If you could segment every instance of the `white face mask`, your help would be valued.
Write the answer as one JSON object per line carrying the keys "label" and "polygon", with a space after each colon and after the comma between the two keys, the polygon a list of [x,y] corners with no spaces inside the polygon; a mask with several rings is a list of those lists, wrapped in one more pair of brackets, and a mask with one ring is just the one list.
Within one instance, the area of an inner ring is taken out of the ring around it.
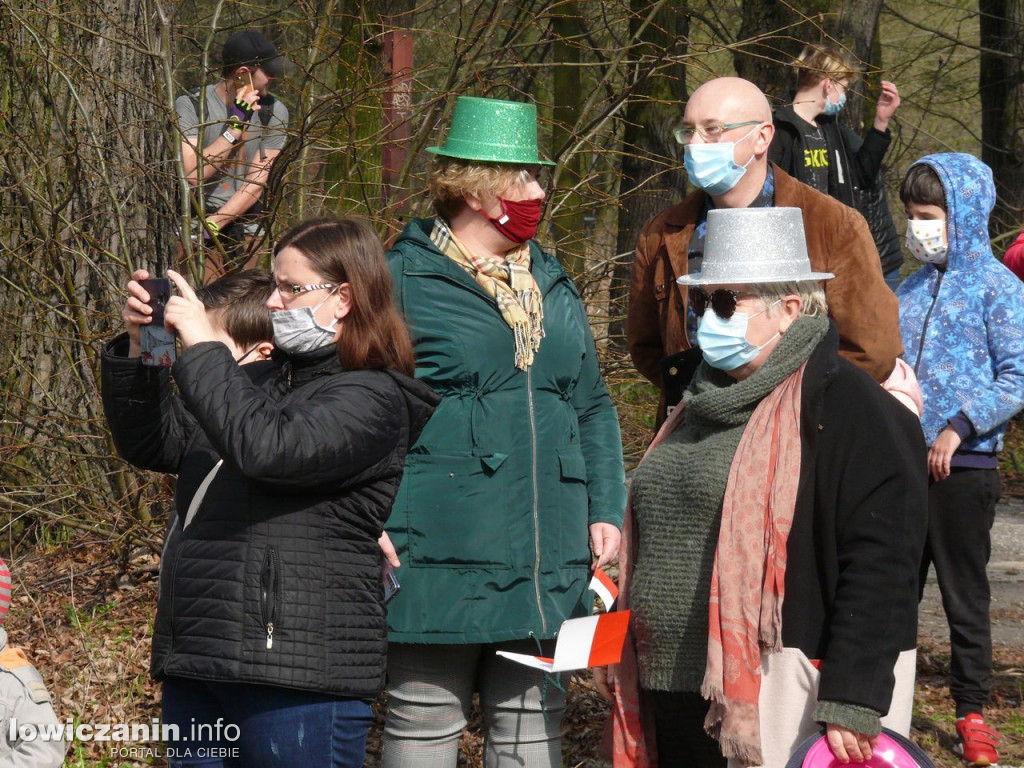
{"label": "white face mask", "polygon": [[335,318],[329,327],[322,326],[317,322],[315,313],[338,289],[334,288],[326,298],[314,307],[302,307],[294,309],[273,311],[271,315],[274,332],[274,344],[280,349],[290,354],[302,353],[319,349],[332,344],[337,331]]}
{"label": "white face mask", "polygon": [[907,225],[905,243],[907,248],[913,256],[923,262],[938,265],[944,264],[947,260],[948,246],[943,241],[946,230],[946,220],[925,220],[909,219]]}

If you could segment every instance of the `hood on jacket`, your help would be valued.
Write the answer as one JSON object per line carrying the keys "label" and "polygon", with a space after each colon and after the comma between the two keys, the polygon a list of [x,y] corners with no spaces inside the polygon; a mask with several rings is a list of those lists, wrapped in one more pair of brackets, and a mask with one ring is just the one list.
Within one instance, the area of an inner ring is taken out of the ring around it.
{"label": "hood on jacket", "polygon": [[[275,347],[271,359],[280,366],[290,365],[293,369],[292,386],[297,386],[310,379],[320,375],[327,375],[341,371],[342,366],[338,358],[336,346],[332,344],[319,349],[303,353],[290,354]],[[408,407],[410,416],[410,446],[414,444],[441,399],[428,385],[392,369],[383,369],[398,385]]]}
{"label": "hood on jacket", "polygon": [[970,269],[976,267],[979,260],[994,258],[990,244],[988,225],[989,216],[995,204],[995,187],[991,169],[979,159],[966,153],[939,153],[925,156],[913,165],[923,164],[932,168],[941,180],[945,193],[947,220],[948,255],[947,270]]}

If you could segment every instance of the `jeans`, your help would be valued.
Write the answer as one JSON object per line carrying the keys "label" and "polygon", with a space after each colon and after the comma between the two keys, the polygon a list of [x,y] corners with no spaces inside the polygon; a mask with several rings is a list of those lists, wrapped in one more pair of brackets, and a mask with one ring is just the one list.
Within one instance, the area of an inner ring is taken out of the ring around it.
{"label": "jeans", "polygon": [[315,766],[319,768],[363,768],[367,735],[373,721],[372,708],[366,700],[255,684],[212,682],[170,677],[163,682],[163,724],[178,726],[178,739],[167,741],[168,764],[172,768],[290,768],[297,766]]}
{"label": "jeans", "polygon": [[[383,739],[382,768],[456,768],[460,738],[468,719],[474,691],[478,689],[485,727],[484,768],[561,768],[560,734],[566,695],[539,671],[497,656],[496,649],[531,654],[539,653],[535,641],[511,641],[488,645],[436,645],[390,644],[388,652],[388,682],[389,704]],[[542,642],[545,654],[553,654],[553,641]]]}
{"label": "jeans", "polygon": [[990,532],[994,522],[996,505],[1001,495],[1001,483],[997,469],[954,468],[946,480],[929,482],[929,526],[920,574],[920,582],[922,591],[930,563],[934,566],[950,633],[951,657],[951,690],[958,718],[975,711],[980,713],[989,700],[992,682],[992,646],[990,616],[991,593],[986,568],[991,552]]}

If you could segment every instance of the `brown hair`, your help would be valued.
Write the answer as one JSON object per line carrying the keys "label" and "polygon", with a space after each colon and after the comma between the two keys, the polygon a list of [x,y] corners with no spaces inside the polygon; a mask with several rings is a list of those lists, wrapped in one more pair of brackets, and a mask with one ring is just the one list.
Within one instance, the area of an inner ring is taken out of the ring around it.
{"label": "brown hair", "polygon": [[797,91],[816,85],[825,79],[852,81],[860,75],[860,70],[849,54],[836,48],[822,44],[808,44],[797,58],[793,65],[797,75]]}
{"label": "brown hair", "polygon": [[265,305],[275,287],[274,278],[266,271],[251,269],[227,275],[195,291],[198,297],[224,330],[239,347],[248,348],[273,339],[271,312]]}
{"label": "brown hair", "polygon": [[465,207],[465,195],[472,195],[479,198],[488,195],[500,195],[514,184],[529,182],[533,177],[529,166],[495,163],[487,163],[440,156],[436,156],[427,185],[431,194],[434,208],[439,216],[450,220]]}
{"label": "brown hair", "polygon": [[905,206],[912,203],[920,205],[934,205],[940,207],[943,211],[947,211],[946,198],[946,192],[939,176],[931,166],[925,163],[916,163],[907,172],[900,187],[899,196]]}
{"label": "brown hair", "polygon": [[366,222],[353,218],[321,218],[300,223],[284,233],[274,249],[275,255],[285,248],[295,248],[303,254],[313,269],[326,280],[336,284],[348,283],[351,287],[351,308],[345,319],[338,345],[339,357],[344,367],[349,370],[392,368],[411,376],[414,370],[412,343],[405,323],[393,301],[391,276],[380,238]]}

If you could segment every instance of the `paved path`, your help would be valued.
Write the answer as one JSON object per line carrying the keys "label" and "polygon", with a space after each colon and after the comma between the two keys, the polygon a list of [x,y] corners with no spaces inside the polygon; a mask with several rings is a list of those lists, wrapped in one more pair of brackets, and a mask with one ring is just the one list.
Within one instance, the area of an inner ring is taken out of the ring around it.
{"label": "paved path", "polygon": [[[993,644],[1024,649],[1024,499],[1007,499],[999,505],[992,533],[993,550],[988,569],[993,597],[992,608]],[[924,598],[921,605],[919,635],[933,641],[948,642],[948,633],[933,570],[926,584]]]}

